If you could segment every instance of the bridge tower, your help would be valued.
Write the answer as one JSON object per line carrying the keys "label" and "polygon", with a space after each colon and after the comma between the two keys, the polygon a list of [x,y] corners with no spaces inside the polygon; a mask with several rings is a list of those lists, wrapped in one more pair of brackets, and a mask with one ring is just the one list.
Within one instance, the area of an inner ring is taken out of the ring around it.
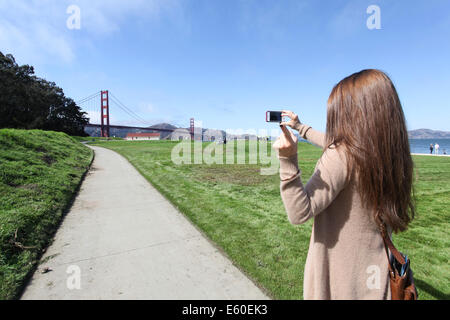
{"label": "bridge tower", "polygon": [[104,91],[101,91],[101,96],[100,94],[101,100],[101,110],[100,114],[101,122],[101,137],[109,137],[110,135],[110,131],[109,110],[109,95],[108,90]]}
{"label": "bridge tower", "polygon": [[190,130],[191,140],[194,140],[194,129],[195,131],[194,122],[194,118],[191,118],[190,121]]}

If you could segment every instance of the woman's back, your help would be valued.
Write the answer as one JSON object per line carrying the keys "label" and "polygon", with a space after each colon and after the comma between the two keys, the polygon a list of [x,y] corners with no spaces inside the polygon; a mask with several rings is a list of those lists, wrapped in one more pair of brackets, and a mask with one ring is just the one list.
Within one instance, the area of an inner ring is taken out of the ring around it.
{"label": "woman's back", "polygon": [[[335,147],[330,147],[324,153],[318,162],[313,175],[304,188],[304,193],[296,192],[301,184],[300,172],[296,175],[296,167],[297,157],[285,158],[280,158],[280,172],[282,179],[288,177],[292,178],[281,182],[281,195],[290,221],[295,224],[303,223],[314,217],[314,221],[304,275],[304,299],[390,299],[387,262],[382,239],[373,219],[373,214],[363,206],[357,189],[352,181],[347,180],[348,175],[345,151]],[[323,141],[323,134],[310,128],[304,138],[313,142]],[[299,132],[307,131],[303,125]],[[299,206],[305,209],[299,211]]]}
{"label": "woman's back", "polygon": [[[349,181],[329,206],[320,214],[315,217],[313,227],[307,264],[308,273],[305,277],[305,299],[390,299],[387,260],[382,239],[376,224],[372,219],[373,215],[371,211],[364,207],[354,183]],[[344,171],[345,164],[336,159],[333,169]],[[330,160],[337,158],[335,151],[329,153]],[[319,280],[329,278],[329,282],[323,282]],[[326,283],[317,287],[314,283]]]}
{"label": "woman's back", "polygon": [[412,199],[412,187],[413,165],[404,115],[395,87],[387,75],[378,70],[363,70],[342,80],[333,89],[328,100],[326,135],[316,131],[310,127],[300,123],[297,116],[288,110],[283,113],[292,120],[284,123],[299,131],[300,136],[321,147],[324,151],[307,185],[302,184],[297,159],[297,141],[282,125],[283,133],[273,147],[278,149],[280,161],[281,194],[290,222],[294,224],[300,224],[314,217],[314,223],[304,276],[304,298],[310,299],[390,299],[388,263],[379,225],[385,224],[389,231],[404,231],[414,216],[414,205]]}

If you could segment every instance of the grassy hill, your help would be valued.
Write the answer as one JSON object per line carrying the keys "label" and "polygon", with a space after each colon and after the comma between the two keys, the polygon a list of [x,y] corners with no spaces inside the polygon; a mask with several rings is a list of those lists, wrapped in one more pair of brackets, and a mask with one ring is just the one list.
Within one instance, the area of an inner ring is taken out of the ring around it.
{"label": "grassy hill", "polygon": [[26,278],[34,269],[41,254],[48,244],[63,216],[64,211],[69,205],[93,157],[92,151],[71,137],[63,133],[34,130],[23,130],[1,129],[0,134],[0,285],[0,299],[10,299],[18,297]]}

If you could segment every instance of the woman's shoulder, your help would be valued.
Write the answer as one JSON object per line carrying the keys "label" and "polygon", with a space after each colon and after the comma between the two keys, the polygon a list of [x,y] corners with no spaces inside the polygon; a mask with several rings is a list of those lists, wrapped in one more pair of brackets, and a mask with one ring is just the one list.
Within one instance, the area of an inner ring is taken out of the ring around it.
{"label": "woman's shoulder", "polygon": [[342,165],[346,166],[347,164],[347,152],[344,146],[343,145],[339,145],[331,144],[324,151],[322,157],[325,160],[334,163],[336,163],[336,165]]}
{"label": "woman's shoulder", "polygon": [[327,147],[324,151],[316,166],[316,170],[319,169],[326,174],[346,180],[348,175],[347,158],[345,148],[342,146],[337,146],[333,144]]}

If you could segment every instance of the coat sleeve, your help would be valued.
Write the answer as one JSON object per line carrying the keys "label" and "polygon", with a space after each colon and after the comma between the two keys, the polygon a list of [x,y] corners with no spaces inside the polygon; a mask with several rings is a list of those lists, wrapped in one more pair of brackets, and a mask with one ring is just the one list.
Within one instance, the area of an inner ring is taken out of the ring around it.
{"label": "coat sleeve", "polygon": [[304,139],[305,139],[319,147],[323,149],[325,145],[325,134],[312,128],[312,127],[301,123],[297,123],[297,125],[293,128],[298,131],[300,136]]}
{"label": "coat sleeve", "polygon": [[280,189],[281,197],[287,213],[289,221],[293,224],[301,224],[325,210],[334,200],[347,184],[347,169],[345,156],[334,147],[330,147],[322,155],[317,164],[314,172],[308,183],[304,186],[301,179],[301,172],[298,167],[297,155],[288,158],[280,157],[280,176],[281,180]]}

